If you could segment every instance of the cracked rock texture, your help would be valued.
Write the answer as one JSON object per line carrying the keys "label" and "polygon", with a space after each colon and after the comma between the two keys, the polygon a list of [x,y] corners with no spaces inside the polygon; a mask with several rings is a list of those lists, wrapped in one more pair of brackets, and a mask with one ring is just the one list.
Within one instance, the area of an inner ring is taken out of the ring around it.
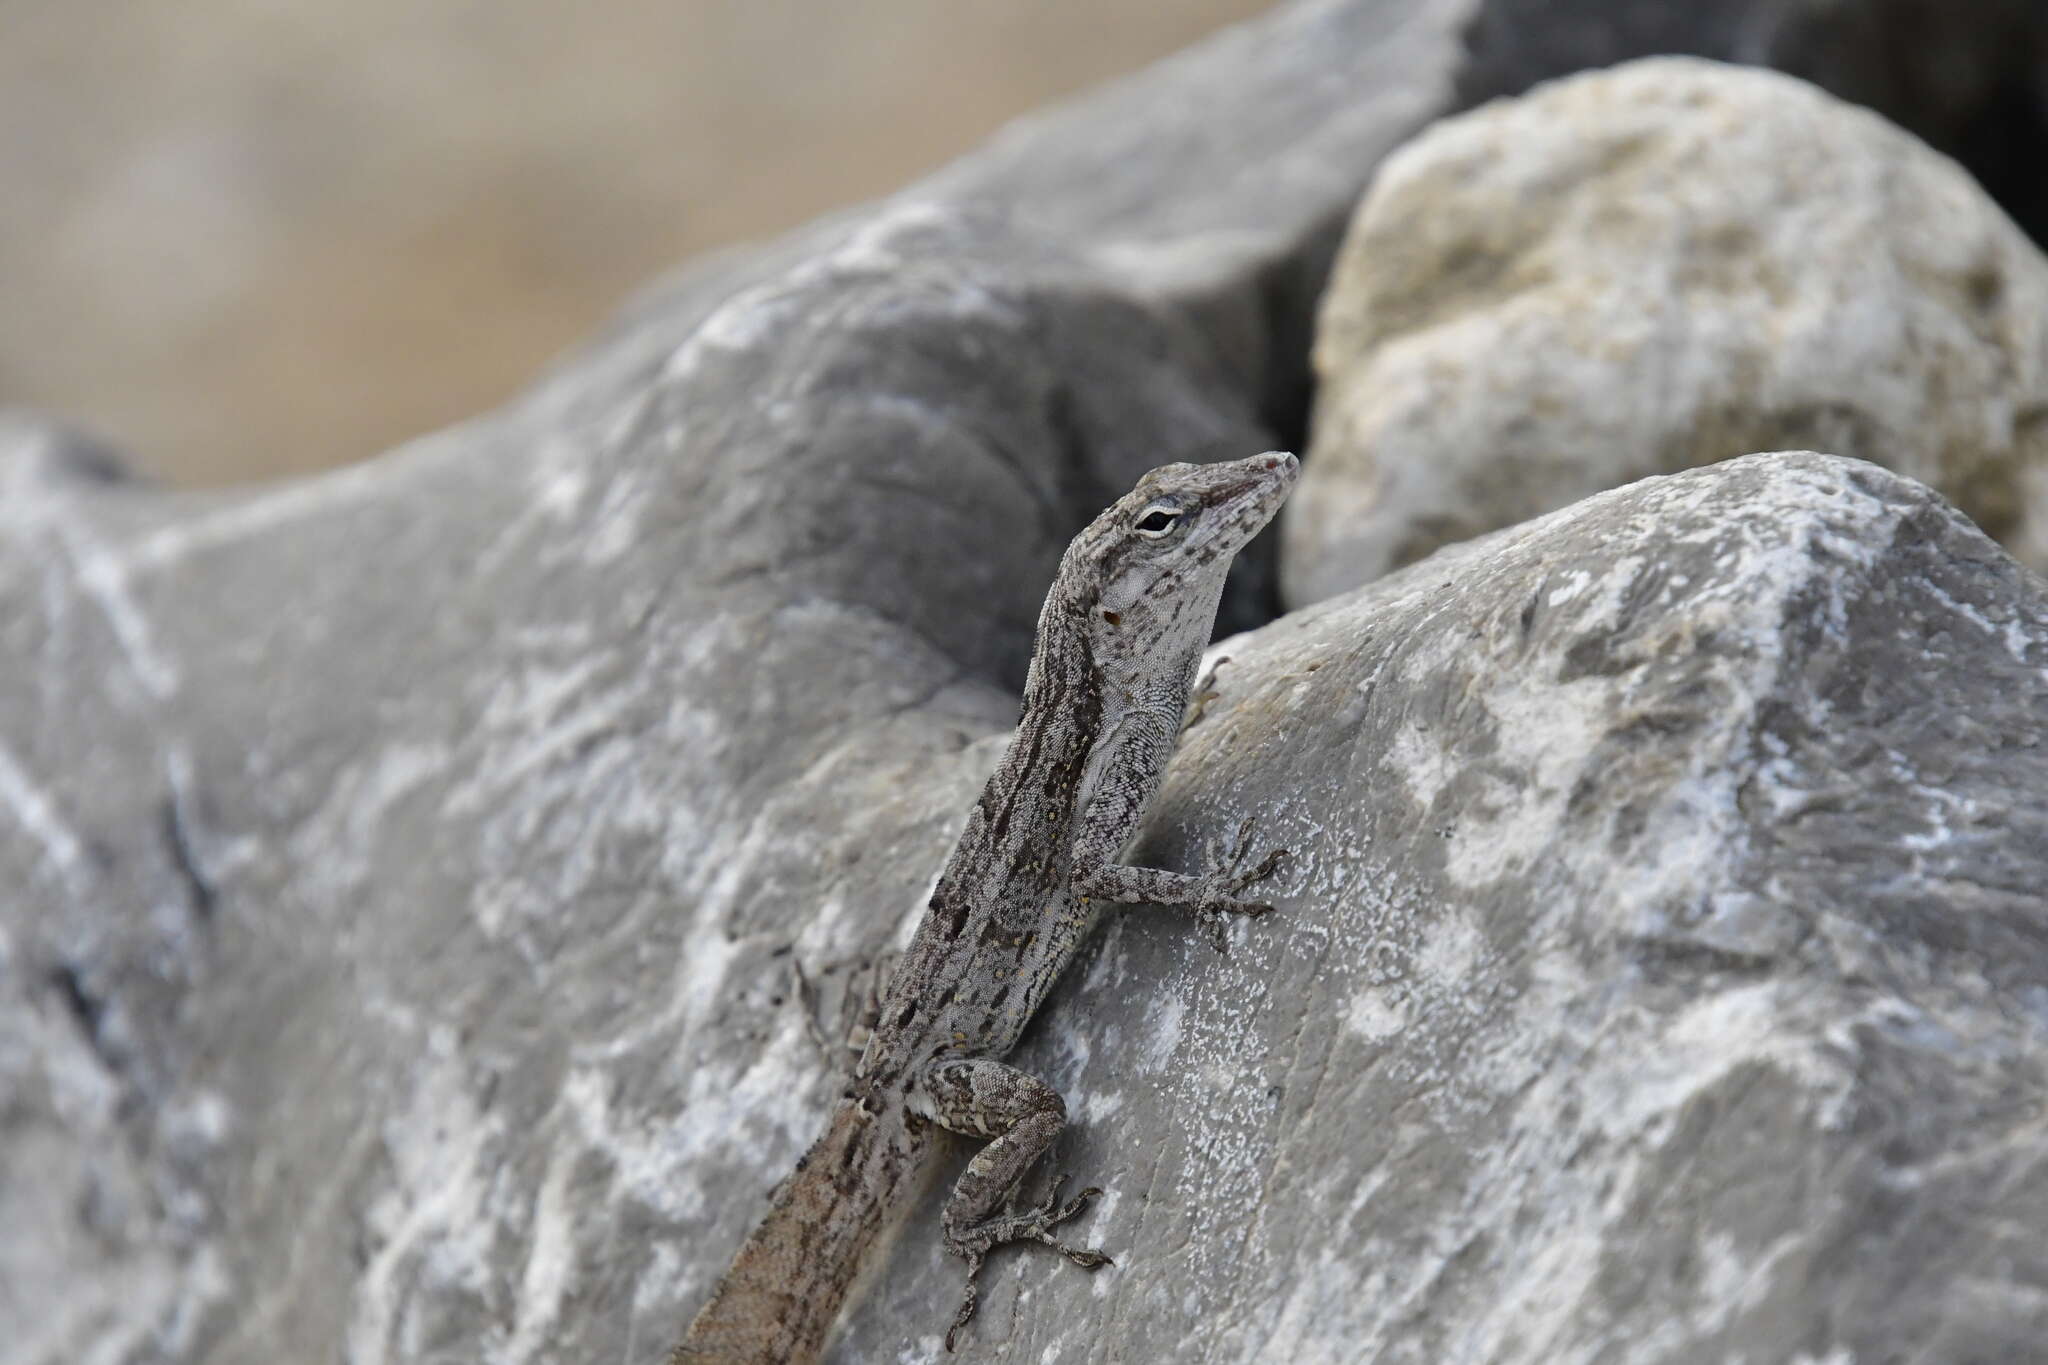
{"label": "cracked rock texture", "polygon": [[[1378,159],[1459,97],[1469,2],[1295,5],[1087,101],[1032,121],[905,196],[670,279],[513,405],[349,471],[275,488],[171,496],[127,482],[110,454],[24,419],[0,430],[0,1362],[657,1360],[825,1113],[838,1063],[811,1044],[792,964],[832,1003],[908,925],[1012,719],[1034,611],[1066,537],[1150,464],[1257,450],[1300,426],[1311,308],[1337,231]],[[1130,911],[1101,934],[1023,1048],[1078,1120],[1055,1162],[1111,1189],[1084,1226],[1120,1263],[1096,1277],[1018,1254],[994,1262],[964,1360],[2007,1359],[2043,1339],[2048,980],[2044,586],[1921,485],[1855,461],[1762,456],[1615,490],[1238,638],[1141,849],[1168,866],[1249,811],[1298,852],[1275,918],[1237,928],[1226,960],[1171,915]],[[837,1360],[932,1359],[959,1285],[935,1238],[937,1185],[910,1212],[836,1348]],[[1250,554],[1228,610],[1244,626],[1272,612],[1272,556]]]}
{"label": "cracked rock texture", "polygon": [[1939,487],[2031,566],[2048,567],[2048,260],[1957,165],[1881,119],[1780,74],[1684,59],[1653,59],[1576,77],[1438,124],[1386,161],[1342,245],[1316,338],[1318,391],[1312,461],[1287,521],[1287,597],[1300,603],[1335,594],[1456,541],[1528,518],[1620,482],[1764,449],[1805,446],[1866,458]]}

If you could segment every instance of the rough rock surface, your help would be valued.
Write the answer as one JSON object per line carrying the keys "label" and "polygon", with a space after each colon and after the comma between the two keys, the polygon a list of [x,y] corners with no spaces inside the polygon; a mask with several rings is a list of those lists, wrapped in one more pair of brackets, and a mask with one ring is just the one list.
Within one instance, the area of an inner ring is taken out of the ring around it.
{"label": "rough rock surface", "polygon": [[[1060,1164],[1112,1189],[1088,1234],[1120,1255],[1119,1269],[1084,1280],[1046,1262],[1003,1268],[977,1329],[1024,1359],[1402,1361],[2023,1359],[2048,1330],[2048,929],[2048,588],[1925,488],[1858,461],[1762,454],[1605,493],[1224,643],[1226,698],[1188,734],[1142,857],[1184,866],[1194,837],[1254,810],[1299,857],[1278,895],[1283,917],[1236,931],[1227,963],[1191,947],[1183,926],[1133,912],[1102,935],[1021,1055],[1073,1098],[1081,1123]],[[912,1230],[852,1329],[843,1360],[918,1358],[956,1271]],[[938,1190],[910,1227],[937,1218]]]}
{"label": "rough rock surface", "polygon": [[[676,278],[507,410],[312,483],[176,497],[126,484],[105,454],[33,424],[0,427],[0,1189],[0,1361],[651,1360],[686,1317],[822,1114],[832,1077],[789,993],[793,960],[828,988],[905,928],[1010,720],[1031,618],[1064,538],[1146,464],[1260,446],[1297,413],[1318,267],[1372,163],[1451,97],[1464,2],[1299,5],[1005,139],[902,199]],[[2038,1340],[2041,1049],[2040,818],[2043,644],[2041,587],[1920,489],[1858,465],[1751,462],[1623,492],[1437,560],[1243,641],[1167,793],[1148,852],[1169,863],[1241,809],[1302,849],[1285,916],[1239,930],[1227,962],[1170,918],[1134,913],[1105,934],[1027,1046],[1081,1121],[1061,1160],[1115,1189],[1087,1227],[1126,1262],[1093,1279],[1019,1256],[999,1259],[964,1359],[1239,1358],[1675,1358],[1715,1332],[1763,1357]],[[922,1208],[855,1316],[839,1359],[929,1358],[958,1288]],[[1252,574],[1236,609],[1253,621],[1271,595]]]}
{"label": "rough rock surface", "polygon": [[1287,522],[1284,576],[1290,601],[1309,602],[1366,581],[1447,543],[1519,521],[1628,480],[1762,449],[1806,446],[1869,459],[1938,486],[2027,563],[2048,568],[2048,261],[1957,166],[1883,120],[1778,74],[1683,59],[1656,59],[1572,78],[1437,125],[1387,160],[1348,232],[1319,321],[1314,456]]}
{"label": "rough rock surface", "polygon": [[[788,994],[792,956],[818,975],[891,939],[914,911],[1009,723],[1039,601],[1067,537],[1150,465],[1274,446],[1263,411],[1298,411],[1319,261],[1374,163],[1449,100],[1463,0],[1298,8],[1004,136],[986,153],[891,202],[678,276],[511,407],[363,466],[277,488],[176,497],[122,482],[98,452],[28,424],[0,436],[0,1239],[0,1361],[613,1360],[649,1357],[680,1327],[776,1176],[811,1137],[828,1081]],[[1236,590],[1240,623],[1271,615],[1270,554]],[[1346,79],[1303,80],[1343,51]]]}

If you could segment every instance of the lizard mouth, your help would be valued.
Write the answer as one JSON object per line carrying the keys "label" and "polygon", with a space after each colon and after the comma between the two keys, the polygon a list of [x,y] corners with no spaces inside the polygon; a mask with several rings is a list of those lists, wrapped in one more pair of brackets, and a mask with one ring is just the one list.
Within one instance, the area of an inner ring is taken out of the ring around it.
{"label": "lizard mouth", "polygon": [[1254,532],[1270,520],[1290,491],[1299,474],[1300,466],[1297,456],[1284,452],[1271,452],[1242,461],[1244,476],[1221,489],[1220,504],[1232,521]]}

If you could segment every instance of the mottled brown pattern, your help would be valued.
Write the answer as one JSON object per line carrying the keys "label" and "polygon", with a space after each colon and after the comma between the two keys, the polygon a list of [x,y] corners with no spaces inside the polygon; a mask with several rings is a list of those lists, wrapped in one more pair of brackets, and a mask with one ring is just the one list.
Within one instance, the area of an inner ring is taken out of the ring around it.
{"label": "mottled brown pattern", "polygon": [[1271,908],[1237,896],[1277,867],[1277,852],[1243,871],[1249,820],[1228,857],[1198,876],[1123,865],[1115,859],[1137,832],[1174,744],[1231,559],[1276,513],[1299,472],[1293,455],[1270,453],[1239,461],[1155,468],[1070,544],[1041,613],[1018,733],[973,810],[891,986],[846,1098],[672,1355],[671,1361],[798,1362],[816,1358],[873,1237],[929,1147],[929,1123],[990,1141],[962,1174],[943,1215],[945,1245],[968,1263],[967,1294],[947,1334],[948,1347],[976,1309],[975,1278],[989,1249],[1010,1241],[1038,1241],[1091,1270],[1110,1263],[1105,1254],[1060,1243],[1051,1229],[1082,1212],[1096,1188],[1059,1202],[1060,1180],[1037,1206],[1007,1212],[1013,1191],[1066,1124],[1066,1103],[1048,1084],[1002,1061],[1073,955],[1105,901],[1182,905],[1217,927],[1226,913],[1257,915]]}

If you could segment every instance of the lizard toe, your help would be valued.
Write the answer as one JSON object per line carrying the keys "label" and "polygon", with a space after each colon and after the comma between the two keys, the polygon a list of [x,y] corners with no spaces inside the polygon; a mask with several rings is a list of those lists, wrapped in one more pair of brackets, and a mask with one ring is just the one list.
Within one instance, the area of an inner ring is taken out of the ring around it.
{"label": "lizard toe", "polygon": [[949,1353],[955,1352],[957,1334],[974,1317],[978,1307],[978,1289],[971,1276],[964,1293],[962,1302],[946,1332],[944,1339],[945,1350]]}

